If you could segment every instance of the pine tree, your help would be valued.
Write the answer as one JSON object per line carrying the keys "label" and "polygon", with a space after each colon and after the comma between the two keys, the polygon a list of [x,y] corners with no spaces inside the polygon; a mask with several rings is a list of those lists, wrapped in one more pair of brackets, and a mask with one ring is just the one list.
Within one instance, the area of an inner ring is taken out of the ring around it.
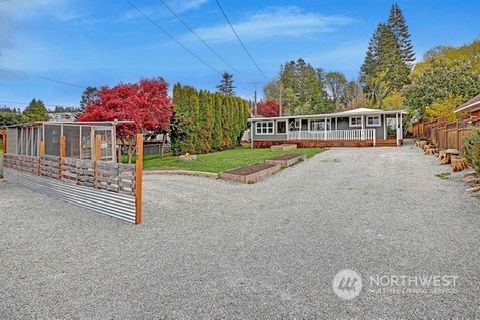
{"label": "pine tree", "polygon": [[383,71],[386,73],[385,79],[387,87],[391,90],[399,91],[405,85],[409,83],[409,72],[410,70],[408,66],[403,60],[402,53],[394,34],[388,26],[382,24],[378,45],[378,64],[376,72]]}
{"label": "pine tree", "polygon": [[236,88],[233,83],[233,75],[227,72],[223,72],[222,79],[220,85],[217,86],[217,91],[225,95],[232,96],[236,95],[234,89]]}
{"label": "pine tree", "polygon": [[23,114],[27,120],[31,122],[42,121],[47,121],[48,119],[48,111],[45,106],[43,102],[40,100],[32,99],[31,101],[24,111]]}
{"label": "pine tree", "polygon": [[370,100],[372,106],[382,106],[382,99],[392,92],[396,91],[400,91],[403,86],[409,83],[409,67],[403,58],[401,49],[393,32],[386,24],[380,23],[374,33],[370,41],[364,62],[362,66],[360,79],[365,93]]}
{"label": "pine tree", "polygon": [[374,73],[377,66],[378,58],[379,35],[382,28],[382,24],[379,24],[373,34],[369,42],[369,46],[368,46],[365,58],[360,70],[360,81],[368,92],[368,83],[366,78]]}
{"label": "pine tree", "polygon": [[399,46],[400,50],[402,54],[403,61],[411,68],[415,59],[415,54],[413,49],[413,45],[410,38],[410,34],[403,13],[398,4],[394,3],[391,8],[389,17],[387,25],[394,35]]}

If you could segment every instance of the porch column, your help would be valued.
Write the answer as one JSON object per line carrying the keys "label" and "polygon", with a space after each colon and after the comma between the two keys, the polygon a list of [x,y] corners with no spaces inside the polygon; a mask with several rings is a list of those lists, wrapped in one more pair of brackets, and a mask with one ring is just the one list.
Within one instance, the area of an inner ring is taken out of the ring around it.
{"label": "porch column", "polygon": [[254,141],[253,143],[254,137],[253,139],[254,135],[254,122],[252,119],[251,124],[250,130],[251,142],[251,149],[255,148],[254,147]]}
{"label": "porch column", "polygon": [[400,128],[400,137],[403,141],[403,115],[404,114],[400,113],[400,124],[399,122]]}
{"label": "porch column", "polygon": [[324,122],[325,120],[324,131],[324,140],[327,140],[327,117],[325,117]]}
{"label": "porch column", "polygon": [[361,140],[365,140],[365,126],[364,115],[362,115],[361,118]]}
{"label": "porch column", "polygon": [[383,127],[384,131],[383,129],[384,133],[383,131],[384,140],[388,139],[387,138],[387,127],[386,114],[383,114]]}
{"label": "porch column", "polygon": [[399,126],[398,128],[399,124],[398,122],[399,118],[398,113],[396,113],[395,130],[396,128],[396,143],[398,147],[399,145]]}

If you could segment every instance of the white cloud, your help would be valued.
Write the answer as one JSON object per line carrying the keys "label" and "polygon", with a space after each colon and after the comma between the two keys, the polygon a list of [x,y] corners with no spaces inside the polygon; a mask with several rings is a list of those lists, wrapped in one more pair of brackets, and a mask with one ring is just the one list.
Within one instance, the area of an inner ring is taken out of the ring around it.
{"label": "white cloud", "polygon": [[[304,12],[300,8],[293,6],[287,7],[277,7],[255,13],[251,15],[245,20],[237,23],[232,23],[235,29],[243,40],[255,40],[269,38],[293,38],[304,37],[309,35],[333,31],[336,27],[347,25],[353,23],[353,19],[343,16],[329,16],[311,12]],[[236,38],[227,24],[214,26],[197,28],[195,31],[199,34],[206,40],[212,42],[220,42],[231,41]],[[187,40],[194,39],[189,35],[185,35],[183,39]]]}

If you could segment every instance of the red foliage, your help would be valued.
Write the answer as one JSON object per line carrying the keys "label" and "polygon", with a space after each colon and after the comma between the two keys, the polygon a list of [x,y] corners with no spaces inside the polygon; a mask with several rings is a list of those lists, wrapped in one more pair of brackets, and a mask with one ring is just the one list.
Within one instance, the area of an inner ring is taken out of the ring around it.
{"label": "red foliage", "polygon": [[257,114],[261,116],[268,117],[275,117],[280,115],[281,108],[278,102],[273,100],[270,100],[266,101],[262,101],[258,103],[257,104]]}
{"label": "red foliage", "polygon": [[120,139],[131,138],[135,134],[145,130],[151,130],[158,129],[167,130],[169,126],[172,115],[172,104],[168,94],[168,84],[162,79],[143,79],[139,83],[131,84],[120,84],[111,88],[107,87],[102,87],[98,94],[98,99],[94,101],[86,108],[85,113],[80,116],[78,120],[82,122],[95,121],[100,121],[129,120],[135,123],[132,125],[119,125],[117,129],[117,134]]}

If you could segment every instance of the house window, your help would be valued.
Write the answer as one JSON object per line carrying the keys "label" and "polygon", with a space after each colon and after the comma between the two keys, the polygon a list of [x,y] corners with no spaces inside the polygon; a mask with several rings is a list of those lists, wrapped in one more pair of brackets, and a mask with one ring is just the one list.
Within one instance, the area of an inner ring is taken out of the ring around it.
{"label": "house window", "polygon": [[273,121],[265,121],[261,122],[257,122],[256,125],[256,134],[258,135],[262,135],[273,134],[274,132],[274,125]]}
{"label": "house window", "polygon": [[[310,123],[310,131],[320,131],[325,130],[325,120],[311,120]],[[327,129],[330,130],[330,124],[331,123],[327,122]]]}
{"label": "house window", "polygon": [[350,127],[361,127],[362,125],[362,117],[360,116],[353,116],[355,117],[350,117]]}
{"label": "house window", "polygon": [[277,121],[277,134],[286,134],[287,130],[287,121]]}
{"label": "house window", "polygon": [[366,126],[369,127],[380,127],[381,125],[381,119],[380,115],[375,115],[377,116],[367,116]]}

